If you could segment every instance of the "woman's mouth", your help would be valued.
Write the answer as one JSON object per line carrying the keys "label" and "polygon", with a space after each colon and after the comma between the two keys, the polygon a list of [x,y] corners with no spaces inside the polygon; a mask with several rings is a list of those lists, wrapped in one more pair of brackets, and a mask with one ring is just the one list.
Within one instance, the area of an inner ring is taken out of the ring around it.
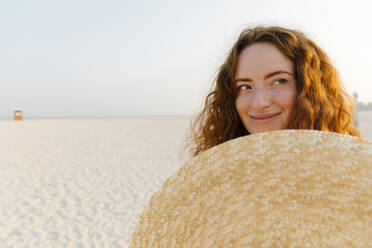
{"label": "woman's mouth", "polygon": [[270,121],[276,117],[277,116],[281,114],[281,112],[277,113],[272,113],[262,114],[250,115],[251,119],[252,119],[257,122],[266,122]]}

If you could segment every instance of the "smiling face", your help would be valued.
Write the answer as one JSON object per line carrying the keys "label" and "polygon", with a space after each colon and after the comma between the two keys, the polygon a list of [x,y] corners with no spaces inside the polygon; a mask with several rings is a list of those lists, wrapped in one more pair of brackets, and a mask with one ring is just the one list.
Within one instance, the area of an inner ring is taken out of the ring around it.
{"label": "smiling face", "polygon": [[294,109],[297,95],[296,83],[293,62],[287,57],[274,45],[268,42],[257,42],[243,49],[239,56],[237,70],[234,81],[238,92],[235,102],[235,106],[242,122],[249,133],[252,134],[268,131],[284,129],[288,128],[289,120]]}

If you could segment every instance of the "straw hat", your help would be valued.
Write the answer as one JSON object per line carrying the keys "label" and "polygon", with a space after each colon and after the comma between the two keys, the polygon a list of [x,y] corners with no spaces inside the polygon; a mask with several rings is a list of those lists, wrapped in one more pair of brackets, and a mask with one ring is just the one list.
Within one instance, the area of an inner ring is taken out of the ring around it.
{"label": "straw hat", "polygon": [[162,188],[154,195],[143,213],[133,235],[130,247],[137,248],[166,247],[372,247],[372,143],[356,137],[331,132],[304,130],[282,130],[246,136],[229,141],[203,152],[166,181]]}

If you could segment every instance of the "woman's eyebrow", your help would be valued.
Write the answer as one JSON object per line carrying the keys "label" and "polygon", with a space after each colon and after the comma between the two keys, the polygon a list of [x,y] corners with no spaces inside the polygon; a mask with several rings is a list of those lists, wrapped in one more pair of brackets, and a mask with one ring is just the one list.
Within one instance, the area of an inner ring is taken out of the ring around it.
{"label": "woman's eyebrow", "polygon": [[248,78],[238,78],[234,80],[234,83],[236,83],[240,81],[246,82],[250,82],[254,81]]}
{"label": "woman's eyebrow", "polygon": [[293,74],[287,71],[282,70],[278,70],[280,71],[277,71],[269,73],[267,75],[266,74],[264,78],[265,80],[275,75],[284,73],[289,75],[294,76]]}
{"label": "woman's eyebrow", "polygon": [[[265,80],[269,78],[278,74],[282,74],[283,73],[287,74],[291,76],[295,76],[293,74],[287,71],[281,70],[277,70],[279,71],[276,71],[266,74],[264,77]],[[252,79],[248,78],[238,78],[234,80],[234,83],[237,83],[239,81],[250,82],[254,81]]]}

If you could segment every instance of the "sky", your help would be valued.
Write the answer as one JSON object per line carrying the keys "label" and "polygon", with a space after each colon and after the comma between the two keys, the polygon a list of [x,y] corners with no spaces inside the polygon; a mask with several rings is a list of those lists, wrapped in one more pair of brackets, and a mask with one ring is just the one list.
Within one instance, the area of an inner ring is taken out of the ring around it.
{"label": "sky", "polygon": [[180,1],[170,0],[136,1],[114,0],[63,0],[13,0],[0,2],[0,119],[11,119],[13,107],[22,107],[25,118],[106,117],[149,116],[194,116],[201,108],[205,97],[210,90],[217,71],[241,31],[248,26],[261,25],[277,25],[301,30],[325,50],[338,70],[345,88],[349,93],[357,92],[359,101],[365,102],[372,101],[372,28],[371,4],[367,1],[346,1],[316,0],[308,1],[272,0],[202,1],[196,0]]}

